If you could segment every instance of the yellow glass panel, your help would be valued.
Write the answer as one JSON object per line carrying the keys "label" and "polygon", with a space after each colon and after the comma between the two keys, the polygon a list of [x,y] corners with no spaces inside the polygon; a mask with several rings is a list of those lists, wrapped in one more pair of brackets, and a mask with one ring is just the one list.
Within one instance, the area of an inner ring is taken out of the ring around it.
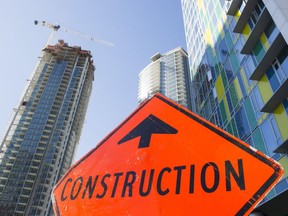
{"label": "yellow glass panel", "polygon": [[258,125],[259,125],[267,118],[268,114],[269,113],[264,113],[264,115],[263,113],[261,117],[258,121]]}
{"label": "yellow glass panel", "polygon": [[206,30],[204,37],[206,42],[206,43],[211,45],[212,43],[213,45],[213,40],[211,32],[209,28]]}
{"label": "yellow glass panel", "polygon": [[279,130],[281,134],[283,140],[286,141],[284,140],[288,139],[288,132],[287,128],[288,124],[288,118],[283,106],[282,103],[275,109],[274,114],[275,118],[278,125]]}
{"label": "yellow glass panel", "polygon": [[205,8],[204,1],[197,1],[199,9],[202,10],[200,9],[205,10]]}
{"label": "yellow glass panel", "polygon": [[268,80],[266,75],[264,75],[258,83],[258,87],[262,98],[264,103],[265,103],[270,99],[273,94],[273,93]]}
{"label": "yellow glass panel", "polygon": [[270,48],[270,44],[268,40],[267,39],[266,35],[265,35],[263,32],[260,38],[260,39],[266,50],[268,50]]}
{"label": "yellow glass panel", "polygon": [[[220,35],[222,39],[225,37],[225,34],[223,30],[223,24],[220,22],[218,22],[218,29],[220,33]],[[226,21],[225,24],[227,23]]]}
{"label": "yellow glass panel", "polygon": [[238,9],[235,13],[234,17],[237,19],[236,21],[238,21],[239,18],[241,14],[240,10]]}
{"label": "yellow glass panel", "polygon": [[282,166],[284,170],[284,173],[282,178],[284,178],[288,176],[288,160],[287,156],[282,157],[278,162],[282,165]]}
{"label": "yellow glass panel", "polygon": [[223,100],[225,108],[225,109],[227,116],[228,120],[230,121],[231,117],[229,109],[227,100],[226,96],[224,96]]}
{"label": "yellow glass panel", "polygon": [[224,90],[223,83],[221,75],[219,75],[215,83],[215,86],[217,94],[218,101],[219,103],[222,98],[223,98],[224,94]]}
{"label": "yellow glass panel", "polygon": [[236,77],[234,81],[233,80],[236,91],[237,96],[239,100],[243,97],[243,96],[240,86],[238,78]]}
{"label": "yellow glass panel", "polygon": [[242,33],[245,39],[246,40],[247,40],[251,32],[251,31],[250,27],[247,23],[244,28]]}

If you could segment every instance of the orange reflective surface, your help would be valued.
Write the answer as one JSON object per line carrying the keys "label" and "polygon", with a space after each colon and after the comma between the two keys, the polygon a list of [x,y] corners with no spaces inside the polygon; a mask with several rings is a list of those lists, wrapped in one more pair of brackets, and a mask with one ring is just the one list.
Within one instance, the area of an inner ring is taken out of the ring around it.
{"label": "orange reflective surface", "polygon": [[84,157],[71,167],[55,187],[53,192],[54,200],[54,211],[60,216],[71,215],[190,215],[247,215],[253,208],[277,182],[283,174],[282,168],[275,162],[261,153],[251,148],[246,144],[163,96],[158,94],[140,106],[123,122]]}

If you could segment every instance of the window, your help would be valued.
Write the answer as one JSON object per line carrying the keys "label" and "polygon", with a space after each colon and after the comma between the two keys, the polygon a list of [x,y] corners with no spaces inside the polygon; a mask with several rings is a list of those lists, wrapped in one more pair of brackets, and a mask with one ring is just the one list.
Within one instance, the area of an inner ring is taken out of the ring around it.
{"label": "window", "polygon": [[246,112],[249,124],[252,131],[257,127],[257,121],[255,117],[255,112],[253,108],[250,100],[248,96],[244,102],[244,105]]}
{"label": "window", "polygon": [[279,31],[275,24],[273,20],[272,19],[265,29],[264,32],[266,35],[270,44],[274,41],[277,36],[279,32]]}
{"label": "window", "polygon": [[259,91],[258,86],[254,86],[256,87],[251,91],[251,99],[253,106],[253,107],[255,111],[256,117],[259,119],[262,115],[260,111],[261,109],[264,105],[262,98]]}
{"label": "window", "polygon": [[259,150],[265,154],[269,154],[267,152],[266,144],[265,146],[264,141],[259,128],[257,128],[252,135],[254,146],[255,144],[255,148]]}
{"label": "window", "polygon": [[275,150],[282,141],[278,127],[276,123],[273,115],[272,115],[268,117],[261,126],[262,135],[263,135],[269,155],[271,156],[274,155],[273,151]]}
{"label": "window", "polygon": [[278,56],[277,57],[278,60],[280,64],[283,71],[285,72],[287,78],[288,76],[288,46],[286,45],[282,50]]}
{"label": "window", "polygon": [[253,49],[253,53],[255,57],[257,62],[259,63],[262,59],[265,53],[265,51],[263,45],[260,40],[260,38]]}
{"label": "window", "polygon": [[270,84],[273,91],[274,92],[279,88],[280,84],[279,80],[275,72],[273,67],[271,66],[270,66],[266,73],[268,79]]}
{"label": "window", "polygon": [[286,97],[283,101],[283,105],[287,115],[288,115],[288,100]]}
{"label": "window", "polygon": [[238,60],[239,64],[241,64],[243,59],[245,56],[246,55],[241,54],[241,50],[243,46],[243,42],[244,38],[243,40],[243,35],[240,35],[238,40],[234,47],[234,48],[236,55],[236,56]]}
{"label": "window", "polygon": [[262,0],[259,0],[252,12],[252,13],[248,21],[248,23],[251,29],[253,29],[253,28],[256,24],[261,14],[265,7],[264,2],[263,4]]}
{"label": "window", "polygon": [[225,62],[227,58],[227,57],[229,54],[228,48],[226,43],[225,39],[223,39],[220,44],[219,51],[220,51],[220,55],[222,62]]}
{"label": "window", "polygon": [[225,106],[223,100],[222,100],[219,105],[221,113],[221,117],[222,117],[224,123],[224,125],[227,120],[227,116]]}
{"label": "window", "polygon": [[276,59],[272,64],[273,67],[276,72],[276,75],[278,79],[280,82],[281,84],[285,78],[285,75],[283,71],[281,66],[280,65],[279,61]]}
{"label": "window", "polygon": [[231,22],[229,26],[230,33],[232,37],[233,41],[234,39],[235,41],[237,34],[233,32],[234,29],[236,25],[236,22],[233,17],[231,20]]}
{"label": "window", "polygon": [[250,133],[250,129],[247,118],[246,113],[243,107],[241,107],[236,114],[235,117],[237,128],[238,128],[239,138],[244,140],[247,139],[247,138]]}
{"label": "window", "polygon": [[[251,74],[251,72],[249,68],[248,67],[247,61],[246,63],[244,63],[242,67],[245,73],[247,81],[250,87],[254,82],[252,81],[254,80],[250,80]],[[249,59],[251,59],[250,57]]]}

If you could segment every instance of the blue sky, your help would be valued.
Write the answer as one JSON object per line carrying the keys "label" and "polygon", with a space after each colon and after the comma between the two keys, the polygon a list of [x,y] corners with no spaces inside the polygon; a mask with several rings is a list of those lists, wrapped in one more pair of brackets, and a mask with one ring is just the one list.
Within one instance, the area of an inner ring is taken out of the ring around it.
{"label": "blue sky", "polygon": [[137,108],[138,78],[139,72],[150,63],[150,57],[158,52],[163,53],[180,46],[186,49],[183,21],[180,0],[84,0],[80,1],[72,0],[64,0],[38,1],[34,0],[22,1],[11,1],[1,2],[0,15],[1,32],[0,75],[0,133],[2,134],[14,107],[17,102],[30,75],[37,62],[40,51],[46,43],[51,33],[51,29],[34,25],[34,20],[45,21],[65,27],[94,37],[113,42],[116,47],[111,47],[96,43],[75,35],[61,31],[57,32],[56,36],[51,43],[55,44],[58,39],[63,39],[70,45],[79,45],[84,49],[91,50],[96,68],[93,89],[79,146],[77,152],[77,160],[100,142],[103,138],[126,118],[131,112]]}

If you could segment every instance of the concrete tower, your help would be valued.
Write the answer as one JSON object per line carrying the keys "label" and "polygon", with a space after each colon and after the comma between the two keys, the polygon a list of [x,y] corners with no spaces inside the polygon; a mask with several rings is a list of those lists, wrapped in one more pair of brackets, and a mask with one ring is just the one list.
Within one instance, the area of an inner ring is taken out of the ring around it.
{"label": "concrete tower", "polygon": [[179,47],[168,52],[162,55],[158,53],[151,57],[152,62],[140,72],[139,77],[138,102],[140,103],[154,95],[156,93],[160,93],[189,109],[191,108],[190,106],[191,102],[190,97],[189,71],[187,55],[183,48]]}
{"label": "concrete tower", "polygon": [[50,198],[52,189],[61,176],[67,171],[71,164],[78,144],[92,88],[92,84],[94,76],[94,68],[91,53],[78,47],[71,47],[62,41],[54,46],[48,46],[44,48],[42,56],[38,65],[28,86],[24,91],[24,95],[17,106],[12,120],[8,127],[2,142],[0,144],[0,215],[53,215],[52,207]]}

